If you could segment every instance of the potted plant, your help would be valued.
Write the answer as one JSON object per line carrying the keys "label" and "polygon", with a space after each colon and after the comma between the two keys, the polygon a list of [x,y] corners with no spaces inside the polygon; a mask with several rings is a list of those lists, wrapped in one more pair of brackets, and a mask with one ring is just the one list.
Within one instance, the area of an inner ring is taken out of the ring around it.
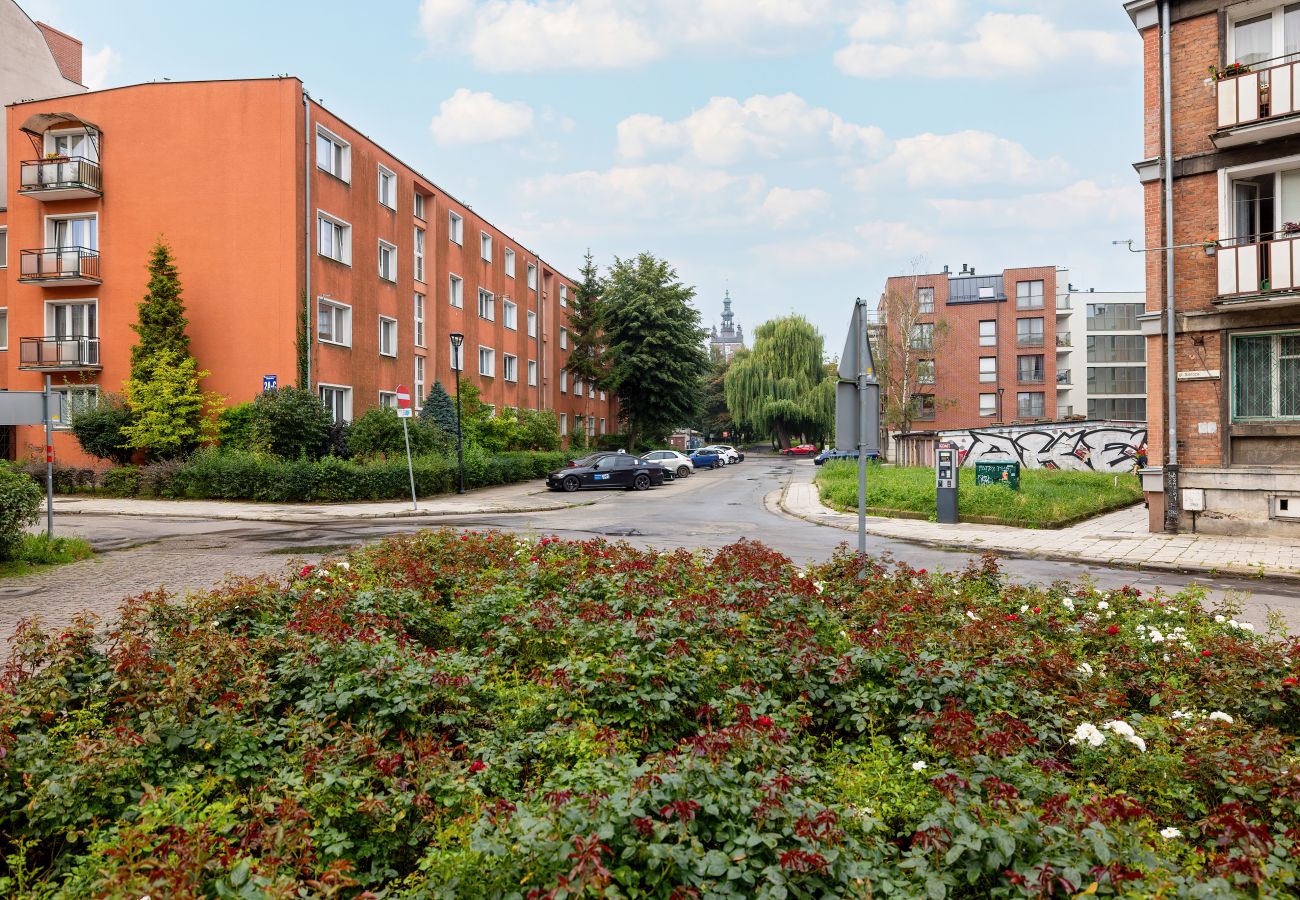
{"label": "potted plant", "polygon": [[1251,70],[1250,66],[1237,61],[1226,66],[1221,70],[1214,66],[1209,66],[1209,71],[1212,77],[1217,81],[1249,73]]}

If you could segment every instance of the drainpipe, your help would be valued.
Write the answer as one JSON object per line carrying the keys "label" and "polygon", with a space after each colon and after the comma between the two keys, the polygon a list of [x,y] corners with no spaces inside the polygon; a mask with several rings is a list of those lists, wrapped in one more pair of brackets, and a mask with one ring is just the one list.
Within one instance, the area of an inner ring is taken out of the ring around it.
{"label": "drainpipe", "polygon": [[306,391],[312,391],[311,361],[312,357],[311,276],[312,255],[311,251],[312,235],[311,192],[311,139],[309,95],[304,86],[302,93],[302,99],[304,114],[304,171],[305,221],[304,273],[305,281],[304,292],[306,372]]}
{"label": "drainpipe", "polygon": [[[547,370],[545,359],[544,337],[545,333],[545,320],[542,285],[543,281],[543,274],[540,256],[534,252],[534,262],[536,274],[536,285],[535,292],[537,303],[538,327],[537,341],[539,370],[537,387],[538,395],[538,411],[544,410],[544,387]],[[562,433],[561,439],[565,438]]]}
{"label": "drainpipe", "polygon": [[1173,172],[1174,156],[1172,135],[1171,40],[1172,21],[1170,0],[1161,1],[1162,136],[1164,154],[1165,246],[1166,318],[1166,369],[1167,463],[1164,474],[1165,514],[1165,532],[1178,532],[1180,519],[1179,471],[1177,436],[1175,333],[1174,195]]}

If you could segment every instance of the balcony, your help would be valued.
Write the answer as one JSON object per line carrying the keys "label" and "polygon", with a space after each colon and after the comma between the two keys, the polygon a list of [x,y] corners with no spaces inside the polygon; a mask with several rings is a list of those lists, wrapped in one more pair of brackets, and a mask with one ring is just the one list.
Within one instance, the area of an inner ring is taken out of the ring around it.
{"label": "balcony", "polygon": [[1218,81],[1216,87],[1218,98],[1218,130],[1212,137],[1216,147],[1226,148],[1300,133],[1300,62],[1293,55],[1263,61]]}
{"label": "balcony", "polygon": [[99,255],[97,250],[81,247],[63,247],[20,250],[20,268],[18,282],[28,284],[69,285],[97,285],[101,283],[99,272]]}
{"label": "balcony", "polygon": [[1059,350],[1064,350],[1072,347],[1072,338],[1070,332],[1058,332],[1056,335],[1056,345]]}
{"label": "balcony", "polygon": [[99,164],[83,157],[59,157],[40,160],[23,161],[20,165],[20,184],[18,193],[49,201],[72,199],[87,199],[102,196],[101,170]]}
{"label": "balcony", "polygon": [[1071,372],[1067,371],[1057,372],[1056,381],[1057,387],[1068,387],[1072,385]]}
{"label": "balcony", "polygon": [[71,337],[44,336],[40,337],[20,337],[19,369],[29,371],[53,372],[101,369],[98,338],[75,336]]}
{"label": "balcony", "polygon": [[1017,334],[1016,345],[1019,348],[1040,348],[1044,346],[1044,336],[1041,334]]}
{"label": "balcony", "polygon": [[1019,372],[1017,379],[1018,384],[1023,384],[1040,385],[1045,383],[1045,378],[1042,372]]}
{"label": "balcony", "polygon": [[1258,298],[1267,299],[1270,294],[1300,291],[1300,235],[1278,232],[1268,236],[1268,240],[1239,242],[1221,241],[1216,254],[1218,275],[1217,293],[1221,300]]}

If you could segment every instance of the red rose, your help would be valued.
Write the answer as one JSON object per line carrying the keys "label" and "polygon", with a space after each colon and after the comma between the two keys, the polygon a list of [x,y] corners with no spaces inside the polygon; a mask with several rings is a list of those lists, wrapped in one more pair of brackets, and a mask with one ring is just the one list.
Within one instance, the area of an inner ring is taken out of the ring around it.
{"label": "red rose", "polygon": [[918,570],[918,574],[922,576],[926,575],[927,574],[927,570],[925,568],[921,568],[923,569]]}
{"label": "red rose", "polygon": [[1282,679],[1282,684],[1288,686],[1295,686],[1297,683],[1297,679],[1294,677],[1289,677]]}
{"label": "red rose", "polygon": [[300,572],[300,577],[307,577],[313,570],[313,566],[309,565],[305,565]]}
{"label": "red rose", "polygon": [[1109,635],[1117,635],[1119,632],[1119,627],[1116,625],[1112,625],[1108,627],[1107,631]]}
{"label": "red rose", "polygon": [[901,606],[901,611],[905,612],[909,612],[913,610],[913,607],[909,604]]}
{"label": "red rose", "polygon": [[539,558],[536,556],[531,556],[530,559],[531,562],[538,562]]}
{"label": "red rose", "polygon": [[1203,657],[1207,657],[1211,656],[1211,651],[1207,649],[1208,650],[1203,650],[1200,655]]}
{"label": "red rose", "polygon": [[1039,607],[1034,607],[1032,611],[1033,611],[1034,614],[1039,614],[1041,611]]}
{"label": "red rose", "polygon": [[1015,613],[1006,615],[1006,620],[1011,622],[1018,621],[1018,617]]}
{"label": "red rose", "polygon": [[772,727],[774,723],[770,717],[766,715],[760,715],[754,720],[757,727],[764,728]]}
{"label": "red rose", "polygon": [[487,768],[487,764],[481,760],[476,760],[469,766],[469,771],[473,774],[483,771]]}

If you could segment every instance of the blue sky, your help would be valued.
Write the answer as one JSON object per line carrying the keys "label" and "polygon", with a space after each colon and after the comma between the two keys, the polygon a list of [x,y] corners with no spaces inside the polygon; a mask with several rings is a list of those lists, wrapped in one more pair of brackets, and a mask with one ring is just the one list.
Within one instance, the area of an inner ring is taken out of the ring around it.
{"label": "blue sky", "polygon": [[149,81],[298,74],[315,97],[561,268],[574,275],[588,246],[600,264],[645,250],[667,258],[696,290],[706,325],[716,322],[726,286],[746,331],[773,316],[802,312],[826,335],[828,355],[839,353],[854,296],[877,298],[887,275],[969,264],[981,272],[1021,265],[1065,265],[1074,284],[1103,290],[1142,289],[1140,259],[1110,241],[1141,236],[1141,196],[1131,164],[1141,156],[1141,45],[1118,0],[437,0],[179,2],[168,0],[19,0],[26,12],[84,40],[88,82],[103,87]]}

